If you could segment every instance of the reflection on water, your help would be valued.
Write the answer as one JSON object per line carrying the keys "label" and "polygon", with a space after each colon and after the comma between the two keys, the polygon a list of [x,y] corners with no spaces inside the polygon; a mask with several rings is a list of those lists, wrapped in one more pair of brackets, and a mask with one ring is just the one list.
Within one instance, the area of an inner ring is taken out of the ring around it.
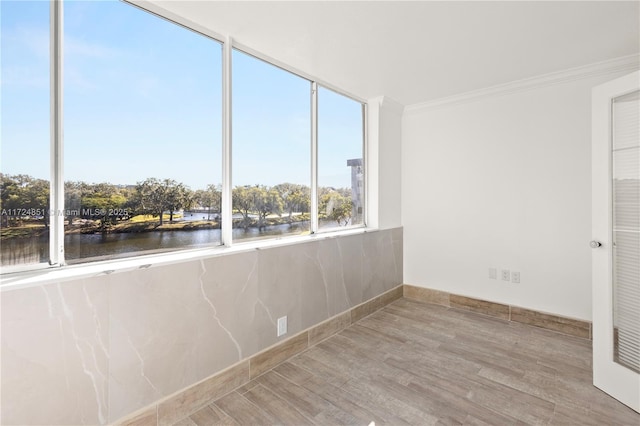
{"label": "reflection on water", "polygon": [[4,240],[0,242],[0,257],[2,266],[28,264],[40,263],[49,261],[49,238],[47,233],[43,235],[23,238],[12,238]]}
{"label": "reflection on water", "polygon": [[[65,234],[65,259],[71,263],[81,260],[102,260],[129,256],[133,253],[146,254],[157,252],[174,250],[180,248],[195,248],[219,245],[221,240],[221,229],[201,229],[201,230],[179,231],[181,230],[132,233],[91,234]],[[6,239],[0,246],[1,262],[3,266],[49,262],[49,242],[47,234],[39,237]],[[271,226],[261,230],[257,228],[234,228],[232,235],[234,240],[248,241],[266,237],[290,234],[299,234],[309,229],[309,222]]]}

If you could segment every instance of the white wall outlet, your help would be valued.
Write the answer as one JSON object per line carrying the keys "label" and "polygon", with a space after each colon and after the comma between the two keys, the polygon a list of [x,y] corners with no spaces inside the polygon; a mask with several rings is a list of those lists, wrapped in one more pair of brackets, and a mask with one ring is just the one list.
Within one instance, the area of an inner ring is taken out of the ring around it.
{"label": "white wall outlet", "polygon": [[287,316],[284,316],[277,319],[277,337],[279,337],[287,333]]}
{"label": "white wall outlet", "polygon": [[512,273],[511,271],[511,282],[514,283],[520,283],[520,272],[513,271]]}
{"label": "white wall outlet", "polygon": [[508,270],[503,270],[505,269],[501,270],[501,278],[503,281],[507,281],[507,282],[511,280],[510,271]]}
{"label": "white wall outlet", "polygon": [[497,269],[492,267],[493,268],[489,268],[489,279],[497,279]]}

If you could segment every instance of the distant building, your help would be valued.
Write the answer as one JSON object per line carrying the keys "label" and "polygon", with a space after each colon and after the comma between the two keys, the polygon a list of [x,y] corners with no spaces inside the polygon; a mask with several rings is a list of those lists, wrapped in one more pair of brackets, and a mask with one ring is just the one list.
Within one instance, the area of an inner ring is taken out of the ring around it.
{"label": "distant building", "polygon": [[363,169],[363,161],[360,157],[359,159],[351,159],[347,160],[347,166],[351,167],[351,186],[353,206],[351,224],[363,223],[364,192]]}

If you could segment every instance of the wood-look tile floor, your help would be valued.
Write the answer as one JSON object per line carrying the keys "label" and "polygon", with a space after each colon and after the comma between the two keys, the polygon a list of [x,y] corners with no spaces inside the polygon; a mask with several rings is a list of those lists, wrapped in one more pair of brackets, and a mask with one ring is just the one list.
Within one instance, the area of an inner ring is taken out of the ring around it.
{"label": "wood-look tile floor", "polygon": [[434,424],[504,425],[525,424],[580,425],[640,425],[640,415],[591,385],[591,341],[455,309],[400,299],[304,352],[181,421],[179,425],[332,425],[355,424],[425,425]]}

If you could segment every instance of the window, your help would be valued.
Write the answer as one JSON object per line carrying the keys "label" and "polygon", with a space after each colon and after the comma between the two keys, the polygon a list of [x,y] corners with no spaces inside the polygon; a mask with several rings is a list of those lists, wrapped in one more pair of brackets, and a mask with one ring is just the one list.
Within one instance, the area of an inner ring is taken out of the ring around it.
{"label": "window", "polygon": [[245,240],[275,236],[310,233],[310,163],[311,115],[310,107],[311,82],[242,52],[233,49],[233,111],[232,115],[233,155],[233,240]]}
{"label": "window", "polygon": [[363,154],[364,140],[364,105],[323,87],[318,87],[318,213],[320,229],[328,229],[344,226],[363,225],[364,191],[364,158]]}
{"label": "window", "polygon": [[[86,262],[293,235],[364,225],[364,104],[196,31],[157,16],[122,1],[79,2],[71,1],[32,2],[2,1],[2,11],[2,131],[0,164],[1,238],[0,251],[2,272]],[[232,105],[231,120],[223,121],[224,105]],[[231,70],[231,83],[223,81],[223,69]]]}
{"label": "window", "polygon": [[0,219],[1,265],[24,265],[45,263],[49,261],[49,188],[50,172],[49,155],[50,149],[49,118],[50,87],[49,78],[49,5],[45,2],[1,1],[1,50],[2,54],[1,87],[0,188],[1,215]]}
{"label": "window", "polygon": [[68,262],[98,258],[127,256],[137,252],[150,252],[193,247],[220,243],[220,202],[222,131],[222,48],[220,43],[121,2],[102,1],[98,2],[66,2],[65,7],[64,51],[65,207],[65,257]]}

